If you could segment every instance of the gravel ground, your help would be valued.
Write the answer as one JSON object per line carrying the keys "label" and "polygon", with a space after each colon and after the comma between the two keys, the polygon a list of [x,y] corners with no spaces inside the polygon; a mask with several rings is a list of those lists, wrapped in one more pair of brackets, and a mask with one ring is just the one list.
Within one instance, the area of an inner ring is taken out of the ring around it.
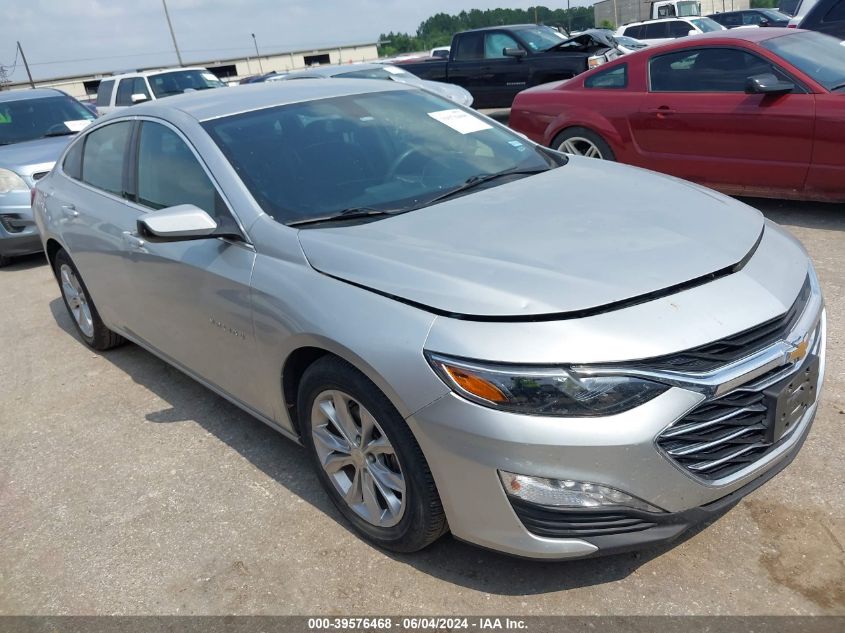
{"label": "gravel ground", "polygon": [[712,525],[670,548],[588,561],[545,563],[516,560],[446,538],[414,557],[387,554],[368,545],[349,531],[309,471],[304,451],[148,353],[131,345],[100,355],[88,350],[74,335],[51,274],[39,255],[0,270],[0,386],[0,614],[627,614],[845,614],[845,463],[842,432],[845,410],[845,209],[831,205],[749,200],[771,218],[787,226],[806,245],[816,263],[826,295],[829,319],[827,382],[817,421],[803,450],[789,468]]}

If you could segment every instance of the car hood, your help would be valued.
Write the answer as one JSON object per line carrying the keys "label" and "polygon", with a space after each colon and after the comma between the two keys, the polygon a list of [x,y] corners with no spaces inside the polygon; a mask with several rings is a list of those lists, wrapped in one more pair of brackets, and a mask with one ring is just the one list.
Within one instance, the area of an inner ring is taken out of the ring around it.
{"label": "car hood", "polygon": [[29,176],[40,171],[45,171],[51,168],[73,136],[69,135],[52,137],[0,146],[0,167],[12,170],[21,175]]}
{"label": "car hood", "polygon": [[405,214],[353,226],[319,226],[300,230],[299,239],[308,261],[317,271],[444,314],[493,318],[528,317],[584,311],[642,297],[723,271],[742,261],[757,244],[765,222],[759,212],[705,188],[648,171],[574,156],[565,167],[528,177]]}

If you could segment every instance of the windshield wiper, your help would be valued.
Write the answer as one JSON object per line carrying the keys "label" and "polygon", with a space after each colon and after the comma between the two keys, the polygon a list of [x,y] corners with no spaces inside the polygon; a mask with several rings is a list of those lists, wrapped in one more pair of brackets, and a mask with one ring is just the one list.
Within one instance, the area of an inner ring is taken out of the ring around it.
{"label": "windshield wiper", "polygon": [[378,209],[367,207],[354,207],[346,209],[334,214],[330,215],[313,218],[308,218],[287,223],[287,226],[300,226],[320,223],[324,223],[387,215],[391,215],[398,212],[398,210],[392,210]]}
{"label": "windshield wiper", "polygon": [[417,208],[428,206],[447,199],[464,192],[475,188],[483,184],[499,178],[515,175],[532,175],[549,171],[550,167],[545,168],[523,169],[513,169],[494,173],[477,175],[469,178],[462,184],[446,192],[428,200]]}
{"label": "windshield wiper", "polygon": [[830,89],[831,92],[843,89],[844,87],[845,89],[845,83],[844,83],[837,85]]}
{"label": "windshield wiper", "polygon": [[45,133],[42,138],[55,137],[69,135],[77,134],[79,132],[70,130],[64,130],[60,131],[56,131],[50,132]]}

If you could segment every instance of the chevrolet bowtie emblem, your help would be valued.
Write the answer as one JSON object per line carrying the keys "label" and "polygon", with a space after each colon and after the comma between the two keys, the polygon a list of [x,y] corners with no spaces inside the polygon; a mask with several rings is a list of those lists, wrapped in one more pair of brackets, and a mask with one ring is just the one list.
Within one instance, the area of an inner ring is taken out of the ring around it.
{"label": "chevrolet bowtie emblem", "polygon": [[788,361],[793,362],[797,362],[801,360],[806,356],[809,343],[806,339],[800,342],[795,348],[787,354]]}

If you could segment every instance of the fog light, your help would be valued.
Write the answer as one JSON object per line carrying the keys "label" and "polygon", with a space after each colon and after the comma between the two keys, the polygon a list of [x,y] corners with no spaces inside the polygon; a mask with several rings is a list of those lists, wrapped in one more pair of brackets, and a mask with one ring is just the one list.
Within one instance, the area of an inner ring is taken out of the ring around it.
{"label": "fog light", "polygon": [[500,478],[508,495],[528,502],[546,506],[584,508],[598,508],[610,506],[623,506],[650,512],[663,512],[642,500],[610,487],[592,483],[569,480],[560,480],[521,475],[499,471]]}

